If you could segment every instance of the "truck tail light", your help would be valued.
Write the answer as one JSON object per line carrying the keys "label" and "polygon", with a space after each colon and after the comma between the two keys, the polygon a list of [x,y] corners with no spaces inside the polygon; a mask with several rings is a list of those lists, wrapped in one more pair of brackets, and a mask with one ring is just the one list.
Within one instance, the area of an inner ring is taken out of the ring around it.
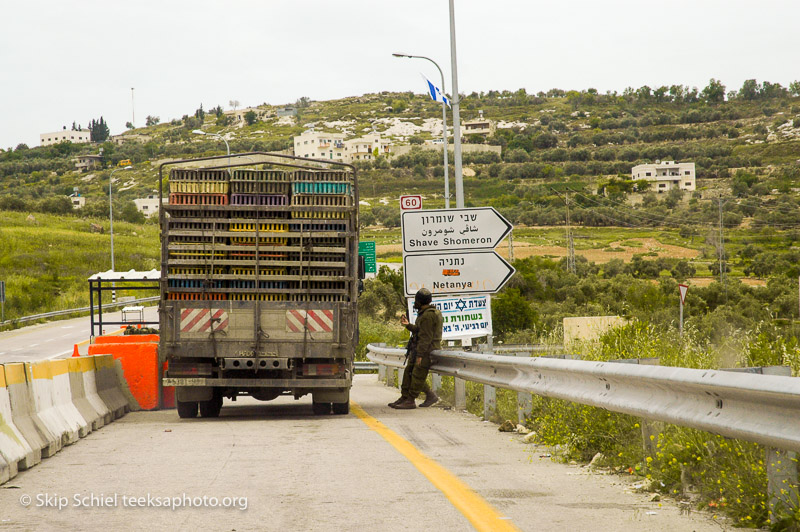
{"label": "truck tail light", "polygon": [[169,363],[167,371],[168,371],[169,376],[173,377],[178,376],[212,376],[212,367],[210,363],[175,362],[174,361]]}
{"label": "truck tail light", "polygon": [[342,370],[340,364],[334,364],[305,364],[303,367],[303,376],[330,376],[339,374]]}

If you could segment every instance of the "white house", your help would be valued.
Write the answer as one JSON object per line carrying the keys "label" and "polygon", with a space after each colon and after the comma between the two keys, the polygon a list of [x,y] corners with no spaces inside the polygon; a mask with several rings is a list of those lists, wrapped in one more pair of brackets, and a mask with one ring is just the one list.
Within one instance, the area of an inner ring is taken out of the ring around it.
{"label": "white house", "polygon": [[374,158],[376,148],[379,154],[389,155],[391,142],[381,138],[380,134],[374,133],[358,138],[345,140],[346,135],[342,133],[328,133],[309,130],[298,136],[293,138],[294,156],[315,159],[322,159],[348,163],[361,160],[370,160]]}
{"label": "white house", "polygon": [[240,109],[223,111],[223,114],[232,118],[236,122],[245,122],[245,114],[252,111],[255,115],[257,120],[262,120],[270,116],[270,110],[257,107],[248,107]]}
{"label": "white house", "polygon": [[102,164],[103,156],[101,155],[79,155],[75,160],[75,168],[79,171],[83,172],[94,169]]}
{"label": "white house", "polygon": [[73,196],[69,196],[73,209],[80,209],[84,207],[86,202],[86,198],[82,196],[72,195]]}
{"label": "white house", "polygon": [[151,194],[144,198],[138,198],[133,200],[138,211],[143,213],[147,217],[153,216],[158,214],[161,201],[157,194]]}
{"label": "white house", "polygon": [[56,144],[66,141],[74,143],[86,143],[90,142],[90,138],[91,132],[88,130],[70,130],[65,129],[52,133],[46,133],[40,134],[40,146],[46,146]]}
{"label": "white house", "polygon": [[472,120],[462,122],[462,135],[481,135],[485,137],[494,133],[496,126],[494,122],[484,118],[483,111],[479,111],[479,118]]}
{"label": "white house", "polygon": [[657,192],[664,192],[676,188],[681,190],[694,191],[696,188],[696,182],[695,163],[691,162],[677,163],[674,161],[657,161],[653,164],[642,164],[633,167],[631,173],[633,180],[645,180],[654,183],[654,187]]}

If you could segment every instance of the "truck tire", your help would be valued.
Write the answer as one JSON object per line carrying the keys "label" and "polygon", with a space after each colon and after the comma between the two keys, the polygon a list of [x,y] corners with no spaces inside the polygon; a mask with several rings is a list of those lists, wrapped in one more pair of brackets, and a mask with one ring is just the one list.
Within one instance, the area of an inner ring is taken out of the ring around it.
{"label": "truck tire", "polygon": [[331,403],[321,402],[312,402],[312,408],[314,415],[327,415],[331,413]]}
{"label": "truck tire", "polygon": [[179,418],[196,418],[198,411],[198,402],[194,401],[180,401],[179,399],[176,403]]}
{"label": "truck tire", "polygon": [[199,402],[199,406],[200,416],[204,418],[215,418],[219,416],[223,400],[221,395],[215,392],[212,400]]}
{"label": "truck tire", "polygon": [[332,403],[333,414],[338,415],[345,415],[349,413],[349,402],[343,403]]}

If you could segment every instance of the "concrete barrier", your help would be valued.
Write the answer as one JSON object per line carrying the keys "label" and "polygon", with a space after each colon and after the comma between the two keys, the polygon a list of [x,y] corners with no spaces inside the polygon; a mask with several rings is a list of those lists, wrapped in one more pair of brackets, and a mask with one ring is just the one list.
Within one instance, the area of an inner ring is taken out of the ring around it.
{"label": "concrete barrier", "polygon": [[27,379],[25,369],[22,363],[3,364],[3,370],[9,396],[12,415],[14,422],[34,452],[34,462],[38,462],[42,459],[54,455],[61,447],[61,439],[53,434],[35,411],[30,384]]}
{"label": "concrete barrier", "polygon": [[86,396],[82,369],[78,358],[67,359],[69,372],[68,373],[72,399],[72,403],[89,425],[89,431],[97,430],[104,425],[103,414],[96,410]]}
{"label": "concrete barrier", "polygon": [[132,410],[153,410],[162,407],[161,366],[158,361],[158,335],[130,335],[128,336],[102,336],[95,339],[95,343],[89,347],[89,355],[111,354],[121,365],[126,385],[122,390],[127,397]]}
{"label": "concrete barrier", "polygon": [[114,419],[121,417],[129,411],[129,407],[128,402],[120,390],[120,384],[116,374],[114,360],[112,355],[97,355],[92,357],[95,363],[95,372],[97,389],[97,393],[112,413]]}
{"label": "concrete barrier", "polygon": [[132,393],[120,360],[114,359],[114,367],[119,385],[119,389],[125,398],[128,404],[128,412],[138,411],[142,410],[136,398]]}
{"label": "concrete barrier", "polygon": [[69,361],[65,359],[50,361],[50,372],[52,381],[53,401],[55,407],[61,412],[62,416],[72,428],[78,432],[79,437],[84,438],[91,430],[91,422],[86,420],[73,402],[69,373]]}
{"label": "concrete barrier", "polygon": [[0,458],[0,485],[7,481],[11,478],[10,470],[11,470],[9,465],[1,455]]}
{"label": "concrete barrier", "polygon": [[[80,375],[83,382],[83,388],[86,399],[100,416],[96,423],[98,429],[112,422],[112,415],[106,404],[102,400],[97,393],[95,365],[93,359],[88,357],[70,359],[78,366]],[[72,370],[72,361],[70,369]]]}
{"label": "concrete barrier", "polygon": [[13,423],[10,400],[4,375],[4,371],[0,371],[0,454],[8,466],[9,477],[15,476],[20,469],[27,469],[35,464],[33,451],[17,427]]}
{"label": "concrete barrier", "polygon": [[60,440],[62,446],[72,444],[79,439],[78,431],[70,425],[53,402],[53,382],[50,370],[50,362],[44,361],[42,362],[31,362],[25,363],[26,372],[31,386],[34,410],[52,433]]}

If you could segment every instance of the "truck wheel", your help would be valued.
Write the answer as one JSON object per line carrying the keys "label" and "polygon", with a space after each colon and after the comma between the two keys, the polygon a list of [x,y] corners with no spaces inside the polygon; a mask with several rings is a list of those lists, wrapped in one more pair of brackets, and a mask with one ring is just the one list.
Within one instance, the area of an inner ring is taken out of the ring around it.
{"label": "truck wheel", "polygon": [[199,402],[199,406],[200,416],[204,418],[214,418],[219,417],[223,399],[221,395],[215,392],[213,398],[208,401],[203,401]]}
{"label": "truck wheel", "polygon": [[313,402],[312,405],[313,413],[316,415],[326,415],[330,414],[331,410],[331,403],[321,402]]}
{"label": "truck wheel", "polygon": [[177,402],[176,400],[178,413],[180,418],[196,418],[198,411],[198,402],[194,401],[182,401],[178,400]]}
{"label": "truck wheel", "polygon": [[344,403],[333,403],[332,406],[333,410],[333,414],[338,415],[345,415],[349,413],[349,401]]}

